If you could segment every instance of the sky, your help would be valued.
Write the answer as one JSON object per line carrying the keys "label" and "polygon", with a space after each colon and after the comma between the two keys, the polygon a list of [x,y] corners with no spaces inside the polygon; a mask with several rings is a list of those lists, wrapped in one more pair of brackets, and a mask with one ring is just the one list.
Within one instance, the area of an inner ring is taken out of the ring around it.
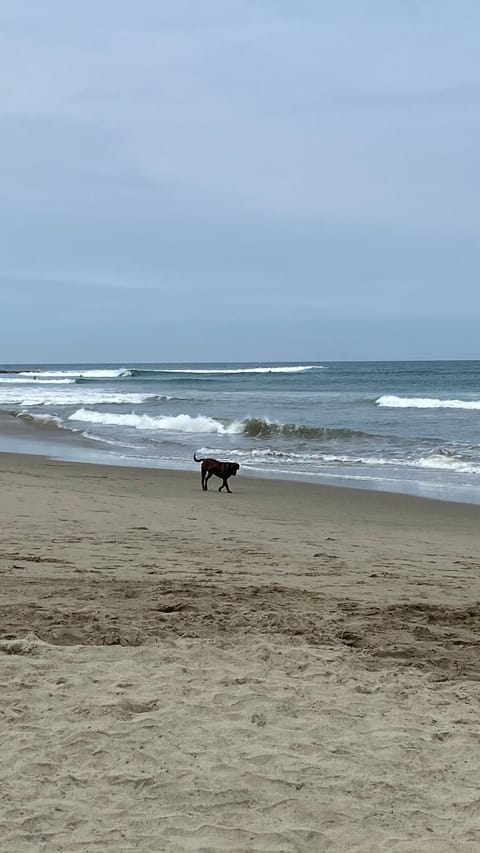
{"label": "sky", "polygon": [[0,362],[248,361],[425,358],[480,358],[480,168],[480,64],[478,60],[479,0],[201,0],[17,0],[0,0]]}

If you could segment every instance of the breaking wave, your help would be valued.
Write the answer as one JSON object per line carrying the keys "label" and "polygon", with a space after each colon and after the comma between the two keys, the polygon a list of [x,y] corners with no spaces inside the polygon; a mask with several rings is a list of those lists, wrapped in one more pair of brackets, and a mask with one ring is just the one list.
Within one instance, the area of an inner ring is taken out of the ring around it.
{"label": "breaking wave", "polygon": [[264,419],[249,418],[244,420],[226,421],[203,415],[192,416],[184,414],[157,417],[145,414],[127,413],[99,412],[82,408],[69,415],[68,420],[97,424],[131,427],[143,430],[167,430],[192,433],[216,433],[222,435],[242,434],[254,438],[279,436],[308,439],[349,439],[374,437],[369,434],[349,429],[318,427],[305,425],[274,423]]}
{"label": "breaking wave", "polygon": [[61,419],[57,416],[46,414],[35,414],[27,412],[11,412],[12,415],[23,420],[42,426],[52,426],[61,427]]}
{"label": "breaking wave", "polygon": [[[49,385],[55,385],[74,384],[76,379],[68,378],[64,378],[62,379],[38,379],[34,384]],[[28,384],[32,384],[32,379],[20,378],[16,375],[7,378],[3,377],[0,378],[0,384],[13,385]]]}
{"label": "breaking wave", "polygon": [[124,426],[141,430],[160,430],[190,433],[215,433],[221,435],[241,433],[244,425],[240,422],[232,422],[226,425],[220,421],[207,416],[192,416],[185,414],[181,414],[174,416],[155,417],[145,414],[141,415],[133,413],[128,414],[106,413],[97,412],[82,408],[73,413],[68,417],[68,421],[76,421],[104,425]]}
{"label": "breaking wave", "polygon": [[[84,429],[84,425],[111,426],[151,432],[146,441],[163,443],[165,433],[225,436],[249,436],[274,439],[278,436],[300,438],[301,442],[290,447],[286,444],[280,447],[271,446],[265,441],[255,442],[255,447],[201,447],[199,453],[217,456],[227,453],[247,468],[286,474],[325,475],[380,479],[399,476],[401,471],[417,471],[444,472],[453,475],[480,475],[480,460],[477,447],[420,449],[402,456],[387,451],[382,453],[374,443],[371,453],[361,451],[349,441],[358,437],[376,438],[367,433],[344,429],[308,427],[294,424],[272,424],[265,420],[254,419],[226,421],[207,416],[182,414],[162,417],[143,414],[104,412],[80,408],[64,420],[53,414],[11,411],[10,414],[41,428],[65,429],[74,433]],[[129,444],[119,438],[123,433],[94,435],[86,430],[82,435],[94,441],[139,451],[144,446],[140,437],[131,440],[140,444]],[[334,440],[331,452],[314,443],[307,445],[305,438]]]}
{"label": "breaking wave", "polygon": [[267,374],[283,375],[299,374],[309,371],[322,370],[326,369],[324,365],[316,364],[308,365],[279,365],[273,366],[265,365],[237,367],[171,367],[167,366],[151,368],[145,367],[95,368],[84,367],[63,369],[13,370],[8,372],[8,378],[0,381],[6,381],[17,382],[21,381],[42,382],[50,381],[79,382],[91,380],[108,380],[123,379],[131,377],[152,377],[164,375],[202,376],[217,375],[256,375]]}
{"label": "breaking wave", "polygon": [[403,397],[392,395],[386,395],[379,398],[375,401],[377,405],[381,407],[400,408],[441,409],[451,409],[480,410],[480,400],[469,401],[467,400],[446,400],[434,398],[425,398]]}
{"label": "breaking wave", "polygon": [[276,366],[272,367],[266,366],[234,368],[171,368],[143,369],[132,368],[132,375],[138,376],[143,375],[167,373],[168,374],[221,375],[256,374],[291,374],[300,373],[311,370],[324,369],[324,365],[300,365],[296,366]]}
{"label": "breaking wave", "polygon": [[132,376],[132,370],[128,368],[107,369],[101,368],[102,369],[78,368],[79,369],[57,370],[38,370],[20,371],[14,376],[28,377],[30,381],[40,380],[66,378],[74,381],[78,379],[111,379]]}
{"label": "breaking wave", "polygon": [[172,399],[166,395],[153,395],[137,393],[110,392],[76,385],[75,390],[71,389],[57,392],[35,388],[24,389],[20,388],[0,389],[0,404],[19,404],[25,406],[78,406],[83,404],[90,405],[113,404],[126,404],[133,405],[147,402],[166,401]]}
{"label": "breaking wave", "polygon": [[250,437],[261,437],[282,436],[309,439],[332,439],[337,438],[349,439],[371,437],[370,434],[346,428],[332,428],[304,425],[292,423],[287,424],[269,421],[268,419],[249,418],[243,422],[243,432]]}

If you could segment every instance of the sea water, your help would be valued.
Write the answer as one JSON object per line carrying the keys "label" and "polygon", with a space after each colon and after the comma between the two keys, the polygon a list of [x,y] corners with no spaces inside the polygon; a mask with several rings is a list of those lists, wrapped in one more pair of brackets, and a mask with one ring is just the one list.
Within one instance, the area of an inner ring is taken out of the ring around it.
{"label": "sea water", "polygon": [[35,432],[34,450],[49,455],[110,463],[194,469],[193,452],[239,462],[242,474],[348,485],[480,503],[480,362],[308,362],[286,363],[148,364],[94,365],[6,365],[0,373],[0,409],[14,419],[27,420]]}

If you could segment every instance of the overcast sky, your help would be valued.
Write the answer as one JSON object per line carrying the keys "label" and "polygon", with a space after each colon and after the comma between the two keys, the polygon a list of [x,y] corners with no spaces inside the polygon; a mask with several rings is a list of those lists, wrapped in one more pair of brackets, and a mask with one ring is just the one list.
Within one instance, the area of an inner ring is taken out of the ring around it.
{"label": "overcast sky", "polygon": [[0,361],[169,361],[480,357],[480,64],[478,60],[479,0],[177,0],[0,0]]}

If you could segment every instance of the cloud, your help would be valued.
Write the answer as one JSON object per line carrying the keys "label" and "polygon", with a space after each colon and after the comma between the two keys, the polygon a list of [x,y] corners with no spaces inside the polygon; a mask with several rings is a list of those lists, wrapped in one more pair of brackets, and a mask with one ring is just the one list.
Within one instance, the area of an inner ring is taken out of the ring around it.
{"label": "cloud", "polygon": [[378,1],[336,3],[237,0],[173,1],[88,0],[68,8],[56,0],[19,0],[3,12],[0,33],[3,67],[0,94],[0,241],[0,288],[12,311],[25,320],[20,293],[27,293],[30,306],[44,293],[46,324],[58,313],[67,343],[69,328],[96,312],[68,312],[68,298],[82,306],[81,292],[98,293],[99,304],[109,305],[117,288],[122,323],[137,317],[135,328],[168,308],[172,332],[196,334],[197,312],[205,304],[226,312],[232,309],[246,336],[271,334],[292,320],[292,335],[301,347],[300,326],[310,318],[354,318],[359,334],[368,317],[404,315],[425,318],[480,311],[477,284],[480,179],[476,168],[480,135],[477,31],[480,17],[477,4],[465,0],[460,11],[449,4],[407,3],[392,7]]}

